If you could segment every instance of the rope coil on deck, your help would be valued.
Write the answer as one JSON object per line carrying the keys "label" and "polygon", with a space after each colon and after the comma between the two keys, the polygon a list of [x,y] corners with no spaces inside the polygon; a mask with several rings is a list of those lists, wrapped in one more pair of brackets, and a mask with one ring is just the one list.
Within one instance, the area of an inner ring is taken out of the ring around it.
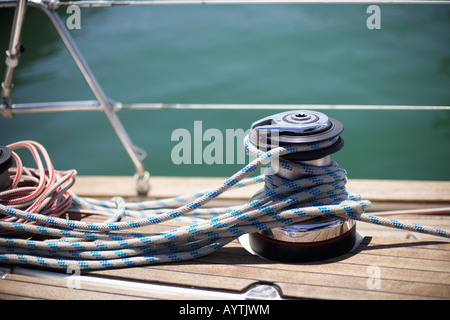
{"label": "rope coil on deck", "polygon": [[[220,185],[207,191],[168,199],[129,203],[118,197],[106,201],[80,197],[71,192],[70,188],[75,182],[76,170],[62,171],[54,170],[49,156],[41,145],[32,141],[17,142],[8,146],[13,152],[16,167],[10,169],[12,185],[0,193],[0,263],[34,265],[49,268],[67,269],[70,265],[84,269],[100,269],[147,265],[158,263],[195,259],[211,253],[244,234],[292,224],[320,215],[346,218],[450,238],[447,231],[369,215],[363,212],[371,203],[355,194],[350,194],[345,190],[346,172],[334,162],[325,167],[302,165],[294,170],[303,170],[307,176],[297,181],[285,181],[271,175],[247,177],[256,170],[276,158],[285,169],[293,165],[278,156],[326,148],[336,142],[334,138],[323,142],[303,145],[278,147],[264,153],[254,147],[246,138],[244,142],[247,152],[257,158]],[[265,181],[265,192],[240,206],[221,208],[201,208],[206,204],[231,188],[239,188]],[[137,228],[162,223],[174,219],[187,222],[184,226],[150,234],[134,232]],[[35,160],[37,168],[23,167],[20,157],[13,151],[22,148],[29,150]],[[68,214],[92,214],[105,216],[104,223],[86,222],[66,218]]]}

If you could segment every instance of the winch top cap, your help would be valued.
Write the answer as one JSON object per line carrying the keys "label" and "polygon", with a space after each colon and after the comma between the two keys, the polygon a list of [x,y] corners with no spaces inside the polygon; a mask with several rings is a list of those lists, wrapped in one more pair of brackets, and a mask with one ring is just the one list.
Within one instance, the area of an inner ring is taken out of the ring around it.
{"label": "winch top cap", "polygon": [[312,143],[326,140],[337,136],[343,131],[343,127],[342,123],[335,119],[331,118],[320,112],[309,110],[296,110],[276,114],[263,118],[255,122],[251,125],[249,137],[250,141],[256,146],[265,146],[270,147],[276,145]]}

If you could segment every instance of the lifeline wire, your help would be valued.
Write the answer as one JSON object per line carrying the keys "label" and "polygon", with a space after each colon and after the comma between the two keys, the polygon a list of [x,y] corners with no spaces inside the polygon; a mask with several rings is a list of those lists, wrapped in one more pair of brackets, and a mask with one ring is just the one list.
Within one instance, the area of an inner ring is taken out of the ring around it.
{"label": "lifeline wire", "polygon": [[[180,261],[198,258],[211,253],[244,234],[292,224],[321,215],[346,218],[450,238],[449,233],[443,230],[365,214],[364,209],[371,205],[369,201],[361,200],[359,195],[346,193],[346,172],[333,161],[328,167],[318,167],[294,163],[278,157],[291,153],[309,151],[328,147],[335,142],[334,138],[323,142],[296,146],[277,147],[265,153],[253,146],[246,137],[244,142],[246,151],[257,158],[220,185],[208,191],[168,199],[129,203],[118,197],[106,201],[80,197],[71,192],[70,188],[75,182],[76,170],[62,171],[55,170],[45,149],[38,143],[31,141],[18,142],[7,146],[12,150],[23,148],[29,150],[35,160],[37,169],[24,167],[19,156],[13,151],[16,167],[9,169],[12,180],[10,188],[0,192],[0,263],[35,265],[43,267],[65,269],[76,266],[82,269],[100,269],[147,265],[164,262]],[[224,208],[200,208],[231,188],[239,188],[265,181],[264,192],[243,205]],[[302,179],[291,181],[269,174],[252,178],[247,177],[258,168],[275,160],[285,169],[304,174]],[[164,231],[147,234],[132,232],[136,228],[159,224],[173,219],[188,222],[185,226]],[[100,223],[72,220],[61,216],[69,213],[104,215],[106,220]],[[34,235],[33,240],[27,239]]]}

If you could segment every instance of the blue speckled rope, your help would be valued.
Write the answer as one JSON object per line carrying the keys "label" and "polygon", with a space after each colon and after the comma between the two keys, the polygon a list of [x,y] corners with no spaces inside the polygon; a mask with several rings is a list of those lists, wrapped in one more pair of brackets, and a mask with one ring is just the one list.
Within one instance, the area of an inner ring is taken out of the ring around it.
{"label": "blue speckled rope", "polygon": [[[100,223],[71,220],[31,212],[0,204],[0,212],[8,217],[16,217],[17,221],[0,221],[0,232],[14,232],[12,237],[0,236],[0,262],[10,264],[25,264],[64,269],[75,266],[81,269],[99,269],[146,265],[164,262],[181,261],[201,257],[215,251],[243,234],[291,224],[320,215],[339,216],[402,229],[449,237],[446,231],[364,214],[371,202],[362,200],[358,195],[347,193],[345,189],[346,173],[334,162],[328,167],[297,165],[277,157],[290,153],[314,150],[327,147],[334,143],[334,139],[325,142],[294,147],[290,146],[278,147],[266,153],[254,148],[246,138],[245,146],[248,153],[257,158],[218,186],[208,191],[168,199],[131,203],[126,203],[122,198],[114,198],[108,201],[84,198],[72,194],[72,212],[103,214],[108,218]],[[226,208],[200,208],[205,204],[216,198],[229,189],[264,182],[264,191],[244,205]],[[274,175],[270,175],[247,178],[254,170],[276,158],[283,167],[305,173],[306,176],[296,181],[289,181]],[[159,233],[146,234],[123,231],[166,222],[173,219],[190,222],[189,224]],[[22,238],[22,234],[39,234],[47,240],[29,240]]]}

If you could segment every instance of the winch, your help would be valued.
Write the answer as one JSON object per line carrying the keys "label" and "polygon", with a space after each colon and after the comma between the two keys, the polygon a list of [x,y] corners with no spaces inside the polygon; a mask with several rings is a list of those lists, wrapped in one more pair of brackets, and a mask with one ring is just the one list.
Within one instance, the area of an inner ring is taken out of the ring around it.
{"label": "winch", "polygon": [[[341,122],[317,111],[305,110],[298,110],[280,113],[258,120],[251,125],[248,141],[261,151],[266,152],[279,146],[295,146],[307,145],[312,146],[310,151],[291,153],[271,161],[270,170],[266,170],[266,181],[265,188],[256,194],[254,198],[262,194],[267,194],[273,187],[274,181],[282,181],[285,185],[304,179],[315,179],[314,168],[327,168],[332,164],[331,155],[343,148],[344,142],[340,135],[344,128]],[[257,254],[270,260],[286,262],[306,262],[317,261],[337,257],[348,252],[355,246],[357,237],[355,221],[347,218],[324,216],[317,216],[306,220],[300,223],[261,231],[249,235],[249,243],[252,250]],[[324,148],[314,148],[314,145],[327,140],[332,140],[332,144]],[[311,203],[298,203],[292,207],[306,207]]]}
{"label": "winch", "polygon": [[[236,239],[248,250],[268,259],[285,262],[311,262],[334,258],[349,252],[360,243],[354,221],[365,222],[449,238],[449,232],[438,228],[402,222],[365,213],[371,202],[345,190],[346,174],[330,156],[344,145],[339,135],[344,130],[341,123],[320,113],[309,111],[297,111],[275,115],[255,123],[244,140],[245,151],[257,157],[222,183],[206,191],[178,197],[129,202],[119,196],[108,200],[81,197],[69,190],[75,182],[76,170],[55,170],[48,153],[42,145],[34,141],[18,141],[0,149],[0,236],[0,262],[14,265],[21,264],[60,269],[78,268],[84,270],[132,267],[196,259],[217,251]],[[242,188],[264,181],[264,189],[243,205],[228,207],[201,207],[232,188]],[[16,149],[26,149],[33,155],[35,167],[24,167]],[[69,214],[107,216],[104,221],[95,222],[71,219]],[[190,223],[161,231],[160,224],[179,218]],[[158,225],[157,232],[139,233],[121,231]],[[269,164],[264,176],[248,177],[265,164]],[[16,166],[8,170],[14,160]]]}

